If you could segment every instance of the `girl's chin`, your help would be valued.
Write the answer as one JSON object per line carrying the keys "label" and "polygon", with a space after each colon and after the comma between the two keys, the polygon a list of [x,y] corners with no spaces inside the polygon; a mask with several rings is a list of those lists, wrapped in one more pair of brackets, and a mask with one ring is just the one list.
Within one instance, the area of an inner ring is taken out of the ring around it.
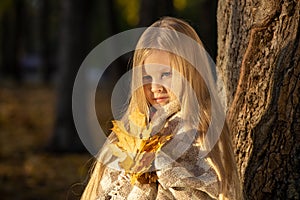
{"label": "girl's chin", "polygon": [[156,102],[151,105],[155,108],[158,108],[166,105],[170,102],[168,101],[164,101],[166,102]]}

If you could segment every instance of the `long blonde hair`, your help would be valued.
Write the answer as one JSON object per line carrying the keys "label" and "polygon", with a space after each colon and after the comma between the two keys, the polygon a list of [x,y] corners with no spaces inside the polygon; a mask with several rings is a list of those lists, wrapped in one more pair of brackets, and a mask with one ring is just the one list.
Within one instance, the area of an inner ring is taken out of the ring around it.
{"label": "long blonde hair", "polygon": [[[212,115],[212,105],[217,106],[216,110],[220,112],[224,112],[221,108],[216,95],[212,90],[214,82],[210,67],[212,67],[208,56],[205,51],[201,50],[201,55],[199,55],[199,49],[192,44],[187,40],[186,44],[182,44],[182,34],[190,38],[202,47],[203,47],[201,40],[195,31],[189,24],[182,20],[170,17],[164,17],[153,24],[143,33],[139,40],[133,57],[132,80],[132,95],[128,106],[127,115],[137,108],[146,115],[149,115],[149,104],[146,99],[142,85],[141,71],[137,68],[143,65],[146,58],[155,50],[169,51],[171,66],[173,68],[183,76],[186,81],[182,82],[182,89],[180,94],[179,94],[183,118],[192,123],[194,127],[200,134],[198,140],[202,147],[210,149],[207,157],[211,164],[217,172],[220,183],[220,199],[241,199],[240,186],[231,140],[226,122],[219,127],[218,124],[210,125],[216,114]],[[101,177],[103,172],[103,165],[98,161],[88,185],[81,199],[89,199],[96,196],[97,191],[92,190],[99,190]],[[204,142],[209,127],[216,131],[220,131],[221,133],[215,145],[210,146]],[[201,67],[201,75],[194,65]],[[194,99],[190,97],[192,93],[196,98],[196,104]],[[158,29],[167,31],[155,31],[157,27]],[[187,92],[190,87],[192,92]]]}
{"label": "long blonde hair", "polygon": [[[143,65],[144,60],[153,52],[153,48],[167,51],[171,50],[170,54],[171,66],[183,76],[187,80],[184,83],[181,95],[181,108],[185,114],[183,117],[188,121],[196,122],[195,126],[201,134],[199,140],[205,148],[212,148],[208,155],[209,159],[217,172],[221,183],[221,193],[224,199],[228,198],[232,199],[241,199],[240,186],[235,159],[234,157],[231,139],[228,127],[226,121],[222,127],[217,127],[219,124],[214,124],[211,128],[215,131],[222,131],[217,142],[213,147],[208,144],[203,144],[204,139],[208,130],[209,126],[216,114],[220,114],[225,111],[221,107],[220,103],[214,89],[214,81],[210,67],[212,67],[209,57],[204,50],[199,48],[193,44],[187,44],[190,42],[182,37],[181,33],[189,37],[203,48],[203,45],[196,31],[186,22],[177,18],[165,17],[151,25],[152,28],[157,28],[170,30],[175,32],[170,33],[167,31],[146,31],[141,37],[137,45],[137,49],[134,55],[133,62],[133,67]],[[137,106],[144,114],[148,113],[149,106],[146,100],[143,89],[139,87],[133,94],[129,108],[133,108]],[[133,77],[138,77],[140,73],[133,68]],[[193,92],[197,98],[197,105],[190,96]],[[212,105],[216,107],[215,110],[221,113],[215,113],[212,117]],[[201,67],[201,75],[194,65]],[[188,93],[188,83],[193,91]],[[195,115],[191,115],[195,110],[199,111]],[[206,76],[204,81],[202,75]],[[194,64],[188,62],[186,58]],[[139,77],[137,81],[142,80]],[[135,84],[134,79],[132,84]]]}

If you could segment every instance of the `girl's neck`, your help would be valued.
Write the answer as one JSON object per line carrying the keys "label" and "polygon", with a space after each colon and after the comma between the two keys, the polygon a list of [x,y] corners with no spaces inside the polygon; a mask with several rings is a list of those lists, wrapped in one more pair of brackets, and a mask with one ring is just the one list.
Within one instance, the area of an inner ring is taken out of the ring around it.
{"label": "girl's neck", "polygon": [[152,106],[151,106],[149,110],[149,121],[151,121],[152,117],[153,117],[157,110]]}

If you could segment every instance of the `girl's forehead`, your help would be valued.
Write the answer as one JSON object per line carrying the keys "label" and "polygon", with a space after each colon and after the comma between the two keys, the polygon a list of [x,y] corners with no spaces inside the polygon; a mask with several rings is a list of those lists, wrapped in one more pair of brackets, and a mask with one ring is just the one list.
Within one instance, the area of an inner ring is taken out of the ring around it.
{"label": "girl's forehead", "polygon": [[151,74],[164,72],[168,72],[172,70],[170,66],[171,65],[166,65],[158,63],[149,63],[147,64],[148,63],[144,64],[142,68],[142,72],[145,74]]}
{"label": "girl's forehead", "polygon": [[159,50],[152,50],[150,54],[145,58],[144,63],[145,64],[158,64],[165,65],[169,66],[170,64],[170,54],[168,52]]}

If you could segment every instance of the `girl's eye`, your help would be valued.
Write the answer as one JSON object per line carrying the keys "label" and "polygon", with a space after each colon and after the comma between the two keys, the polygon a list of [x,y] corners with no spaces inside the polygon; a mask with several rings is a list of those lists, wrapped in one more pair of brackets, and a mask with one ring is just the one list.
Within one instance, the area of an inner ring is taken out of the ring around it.
{"label": "girl's eye", "polygon": [[167,78],[171,76],[173,74],[170,72],[165,72],[164,73],[163,72],[161,76],[162,80],[163,78]]}
{"label": "girl's eye", "polygon": [[143,83],[150,83],[152,81],[152,77],[148,75],[144,76],[143,77],[142,80],[143,78]]}

